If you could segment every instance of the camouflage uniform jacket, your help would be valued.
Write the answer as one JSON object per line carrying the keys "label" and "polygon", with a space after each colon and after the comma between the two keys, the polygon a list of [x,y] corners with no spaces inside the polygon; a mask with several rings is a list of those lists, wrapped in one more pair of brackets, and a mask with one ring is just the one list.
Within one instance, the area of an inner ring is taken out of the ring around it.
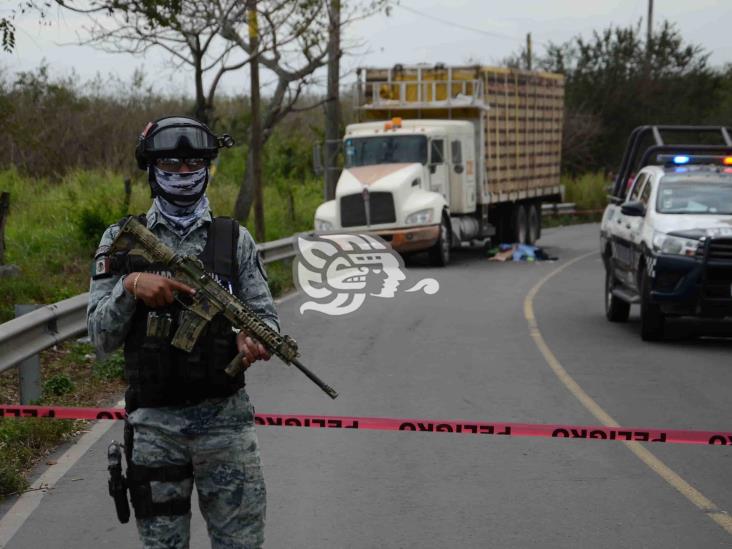
{"label": "camouflage uniform jacket", "polygon": [[[87,316],[88,332],[91,340],[97,347],[105,352],[110,352],[123,344],[129,329],[137,301],[123,286],[123,276],[114,276],[91,281]],[[279,331],[279,322],[266,279],[266,275],[251,235],[245,228],[240,228],[237,251],[237,261],[239,268],[239,296],[274,329]],[[164,243],[181,254],[196,256],[202,252],[207,238],[208,225],[213,221],[210,210],[192,225],[185,234],[178,234],[153,204],[147,213],[147,224],[152,233]],[[111,245],[119,230],[119,226],[115,224],[107,228],[102,237],[99,247]]]}

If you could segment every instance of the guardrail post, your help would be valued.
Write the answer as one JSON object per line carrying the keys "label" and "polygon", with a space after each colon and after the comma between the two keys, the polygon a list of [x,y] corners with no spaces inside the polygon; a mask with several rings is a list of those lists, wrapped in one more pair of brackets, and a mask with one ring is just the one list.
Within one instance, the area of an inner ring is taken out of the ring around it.
{"label": "guardrail post", "polygon": [[[20,386],[20,403],[24,405],[31,404],[38,401],[42,397],[41,382],[41,377],[40,356],[37,354],[22,361],[18,366]],[[15,312],[16,318],[42,307],[42,305],[34,304],[23,304],[21,305],[15,305]]]}
{"label": "guardrail post", "polygon": [[124,179],[124,210],[125,214],[129,213],[129,209],[131,200],[131,194],[132,190],[131,183],[131,178],[128,177]]}
{"label": "guardrail post", "polygon": [[0,195],[0,265],[4,265],[5,245],[4,232],[9,210],[9,204],[10,196],[8,192],[2,192]]}

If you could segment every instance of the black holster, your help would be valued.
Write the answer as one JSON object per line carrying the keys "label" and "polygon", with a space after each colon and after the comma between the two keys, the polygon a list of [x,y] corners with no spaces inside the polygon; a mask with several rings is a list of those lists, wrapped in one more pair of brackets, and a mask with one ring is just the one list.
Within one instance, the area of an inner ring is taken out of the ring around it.
{"label": "black holster", "polygon": [[128,522],[130,517],[130,509],[127,497],[127,484],[126,479],[122,472],[122,457],[120,444],[113,440],[108,449],[108,469],[110,477],[108,481],[109,494],[113,498],[118,519],[123,524]]}

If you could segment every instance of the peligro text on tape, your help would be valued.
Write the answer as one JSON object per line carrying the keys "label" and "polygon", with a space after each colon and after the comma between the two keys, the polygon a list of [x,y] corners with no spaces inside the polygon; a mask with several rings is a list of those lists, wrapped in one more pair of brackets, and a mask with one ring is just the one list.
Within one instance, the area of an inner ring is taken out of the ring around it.
{"label": "peligro text on tape", "polygon": [[[576,439],[586,439],[684,444],[699,444],[725,446],[732,445],[732,433],[694,430],[656,429],[553,424],[497,423],[446,420],[442,421],[424,419],[332,416],[265,414],[256,414],[255,423],[261,426],[326,429],[401,431],[479,435],[496,435],[520,437],[538,437]],[[37,418],[103,420],[124,420],[127,412],[121,408],[81,408],[50,406],[28,406],[0,405],[0,418]]]}

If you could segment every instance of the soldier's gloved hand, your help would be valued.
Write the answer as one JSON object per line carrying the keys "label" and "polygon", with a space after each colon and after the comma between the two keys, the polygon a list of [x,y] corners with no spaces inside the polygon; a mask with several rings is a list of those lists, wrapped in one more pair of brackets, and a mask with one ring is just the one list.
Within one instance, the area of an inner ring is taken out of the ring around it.
{"label": "soldier's gloved hand", "polygon": [[258,359],[268,360],[272,357],[262,344],[254,340],[243,332],[237,333],[237,343],[238,351],[245,353],[242,361],[245,369],[252,365]]}
{"label": "soldier's gloved hand", "polygon": [[176,280],[152,273],[132,273],[124,278],[124,286],[126,290],[137,298],[143,301],[145,305],[151,308],[160,308],[171,304],[174,300],[174,291],[179,291],[191,295],[196,294],[194,289]]}

